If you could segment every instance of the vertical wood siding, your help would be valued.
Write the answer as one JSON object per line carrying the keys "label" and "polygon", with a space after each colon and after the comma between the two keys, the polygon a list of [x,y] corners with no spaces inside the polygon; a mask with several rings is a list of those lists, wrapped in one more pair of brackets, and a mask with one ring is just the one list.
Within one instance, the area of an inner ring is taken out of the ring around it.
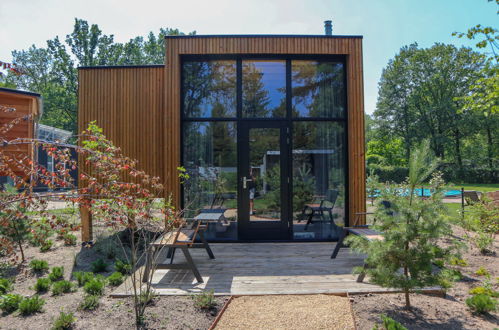
{"label": "vertical wood siding", "polygon": [[[105,135],[116,145],[122,148],[124,155],[138,160],[138,167],[151,175],[159,176],[164,179],[163,157],[164,153],[162,147],[164,141],[162,116],[163,112],[163,99],[164,88],[163,84],[164,72],[163,66],[150,66],[152,67],[102,68],[84,68],[79,70],[79,105],[78,128],[80,132],[86,128],[90,122],[95,120],[98,126],[102,127]],[[89,170],[80,162],[85,172]]]}

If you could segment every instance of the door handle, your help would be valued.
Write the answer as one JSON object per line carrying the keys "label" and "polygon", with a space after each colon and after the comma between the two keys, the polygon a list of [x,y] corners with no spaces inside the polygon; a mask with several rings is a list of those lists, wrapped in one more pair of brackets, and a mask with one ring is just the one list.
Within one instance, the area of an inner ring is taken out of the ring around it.
{"label": "door handle", "polygon": [[245,177],[242,178],[243,185],[243,189],[247,189],[247,182],[249,182],[253,181],[252,179],[248,179]]}

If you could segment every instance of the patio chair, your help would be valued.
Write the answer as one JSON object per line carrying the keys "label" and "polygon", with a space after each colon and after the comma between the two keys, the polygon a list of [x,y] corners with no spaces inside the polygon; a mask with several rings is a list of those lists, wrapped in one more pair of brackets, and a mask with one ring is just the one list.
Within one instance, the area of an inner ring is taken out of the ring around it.
{"label": "patio chair", "polygon": [[[153,269],[190,269],[193,273],[198,282],[203,283],[203,280],[195,264],[189,251],[190,248],[205,248],[210,259],[215,259],[212,251],[207,241],[205,240],[204,235],[207,225],[197,222],[197,225],[192,229],[186,229],[181,226],[175,231],[166,233],[149,245],[146,257],[145,271],[143,277],[143,282],[148,281],[150,273]],[[156,263],[157,251],[164,247],[168,248],[167,258],[171,258],[169,263]],[[180,249],[183,253],[187,263],[179,264],[173,264],[176,249]],[[201,243],[196,243],[195,241],[197,236],[200,236]]]}
{"label": "patio chair", "polygon": [[[329,216],[331,224],[334,224],[333,210],[339,193],[338,190],[328,190],[319,203],[305,204],[302,213],[302,219],[306,215],[308,210],[310,210],[308,217],[307,222],[304,229],[307,231],[309,224],[313,223],[313,217],[317,215],[321,216],[325,221],[325,214],[326,212]],[[300,222],[301,220],[297,221]]]}

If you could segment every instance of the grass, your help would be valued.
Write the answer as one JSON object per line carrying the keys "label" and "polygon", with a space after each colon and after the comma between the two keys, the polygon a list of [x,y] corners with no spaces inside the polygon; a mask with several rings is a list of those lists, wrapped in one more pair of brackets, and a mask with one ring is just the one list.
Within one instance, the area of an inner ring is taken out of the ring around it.
{"label": "grass", "polygon": [[474,190],[482,192],[486,192],[495,191],[499,190],[499,184],[468,184],[464,183],[462,184],[455,184],[446,186],[446,189],[453,190],[459,190],[464,187],[465,190]]}
{"label": "grass", "polygon": [[444,203],[448,210],[448,215],[454,218],[457,217],[461,217],[461,209],[462,207],[460,203]]}

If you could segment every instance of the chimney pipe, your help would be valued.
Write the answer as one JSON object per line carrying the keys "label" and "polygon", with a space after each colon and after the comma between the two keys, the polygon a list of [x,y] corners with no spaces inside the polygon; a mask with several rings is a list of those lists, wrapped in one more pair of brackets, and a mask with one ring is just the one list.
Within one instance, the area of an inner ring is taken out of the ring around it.
{"label": "chimney pipe", "polygon": [[332,21],[330,20],[326,20],[325,22],[324,20],[325,34],[326,35],[332,35]]}

